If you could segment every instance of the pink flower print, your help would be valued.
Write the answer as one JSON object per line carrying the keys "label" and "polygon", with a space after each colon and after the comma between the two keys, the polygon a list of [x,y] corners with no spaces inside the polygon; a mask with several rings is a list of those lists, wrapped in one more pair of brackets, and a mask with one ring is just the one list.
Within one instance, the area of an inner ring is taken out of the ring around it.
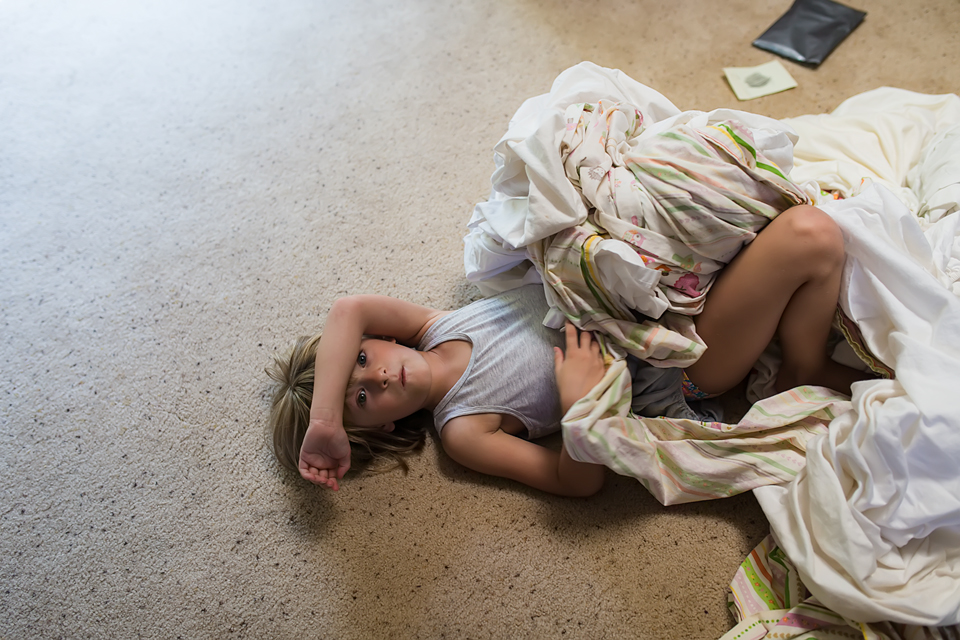
{"label": "pink flower print", "polygon": [[699,295],[697,288],[699,284],[699,278],[690,272],[678,278],[674,285],[675,289],[683,293],[692,297],[695,297]]}
{"label": "pink flower print", "polygon": [[638,217],[634,215],[634,216],[631,217],[631,223],[635,226],[639,227],[639,222]]}

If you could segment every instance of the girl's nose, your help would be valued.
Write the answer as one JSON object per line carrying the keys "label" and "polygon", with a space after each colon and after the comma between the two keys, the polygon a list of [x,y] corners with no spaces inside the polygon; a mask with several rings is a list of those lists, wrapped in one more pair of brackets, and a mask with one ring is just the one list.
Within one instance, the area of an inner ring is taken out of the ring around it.
{"label": "girl's nose", "polygon": [[389,376],[385,368],[382,368],[379,373],[381,380],[381,384],[385,389],[388,384],[388,380]]}

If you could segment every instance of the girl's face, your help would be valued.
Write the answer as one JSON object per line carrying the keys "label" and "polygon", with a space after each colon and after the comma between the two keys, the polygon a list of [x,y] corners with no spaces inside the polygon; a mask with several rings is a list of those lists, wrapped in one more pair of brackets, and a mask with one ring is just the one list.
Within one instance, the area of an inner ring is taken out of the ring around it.
{"label": "girl's face", "polygon": [[392,432],[395,421],[411,415],[426,406],[432,382],[432,373],[429,365],[421,352],[388,340],[364,338],[347,387],[344,414],[345,422],[362,427],[380,427]]}

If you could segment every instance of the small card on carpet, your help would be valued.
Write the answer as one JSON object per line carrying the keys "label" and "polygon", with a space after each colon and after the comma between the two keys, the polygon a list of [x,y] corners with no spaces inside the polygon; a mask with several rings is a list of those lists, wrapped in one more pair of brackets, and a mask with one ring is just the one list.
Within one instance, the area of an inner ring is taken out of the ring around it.
{"label": "small card on carpet", "polygon": [[724,72],[731,87],[739,100],[743,101],[753,99],[791,89],[796,87],[797,83],[779,61],[774,60],[764,64],[753,67],[734,67],[724,68]]}

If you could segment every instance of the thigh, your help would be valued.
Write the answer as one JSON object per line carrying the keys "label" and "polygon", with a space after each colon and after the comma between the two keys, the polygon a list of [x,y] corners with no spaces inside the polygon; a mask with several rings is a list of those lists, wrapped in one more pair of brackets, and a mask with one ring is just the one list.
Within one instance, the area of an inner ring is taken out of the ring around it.
{"label": "thigh", "polygon": [[820,210],[809,206],[790,208],[775,219],[725,267],[708,293],[702,313],[696,319],[696,330],[708,347],[703,356],[687,370],[688,377],[705,392],[720,393],[734,386],[743,379],[775,334],[785,309],[796,291],[810,278],[811,270],[816,268],[817,254],[829,234],[840,234],[833,220]]}

